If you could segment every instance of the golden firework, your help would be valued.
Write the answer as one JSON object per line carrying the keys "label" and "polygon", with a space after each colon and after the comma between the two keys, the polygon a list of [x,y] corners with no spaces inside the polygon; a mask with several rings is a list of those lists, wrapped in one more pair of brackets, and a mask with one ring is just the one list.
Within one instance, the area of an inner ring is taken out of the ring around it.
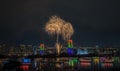
{"label": "golden firework", "polygon": [[46,24],[45,29],[45,31],[52,35],[55,34],[61,34],[61,30],[63,23],[64,25],[64,19],[63,21],[60,17],[56,16],[52,16]]}
{"label": "golden firework", "polygon": [[53,35],[57,34],[56,47],[56,49],[58,53],[59,54],[62,47],[61,46],[59,42],[58,43],[59,35],[61,35],[62,36],[64,40],[66,40],[70,39],[74,32],[74,30],[71,24],[71,23],[65,21],[59,17],[57,16],[54,16],[50,17],[50,18],[48,22],[47,22],[45,26],[45,30],[48,34]]}
{"label": "golden firework", "polygon": [[61,32],[63,33],[61,33],[64,40],[66,40],[70,39],[74,32],[74,30],[72,26],[69,22],[66,22],[62,27],[62,28]]}

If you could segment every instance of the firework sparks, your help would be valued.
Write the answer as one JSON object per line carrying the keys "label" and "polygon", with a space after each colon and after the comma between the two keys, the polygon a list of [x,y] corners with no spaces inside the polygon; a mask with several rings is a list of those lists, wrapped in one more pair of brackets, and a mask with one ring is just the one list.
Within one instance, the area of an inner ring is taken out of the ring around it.
{"label": "firework sparks", "polygon": [[53,34],[61,34],[61,30],[63,23],[64,25],[64,20],[63,20],[60,18],[56,16],[52,16],[48,22],[47,23],[45,27],[45,31],[52,35]]}
{"label": "firework sparks", "polygon": [[57,53],[59,54],[62,47],[58,41],[59,37],[60,34],[62,36],[64,40],[66,40],[70,39],[74,32],[74,30],[71,24],[71,23],[65,21],[59,17],[57,16],[52,16],[46,24],[45,26],[45,30],[48,34],[52,35],[57,34],[56,47]]}
{"label": "firework sparks", "polygon": [[66,24],[64,24],[61,31],[62,31],[62,36],[64,40],[66,40],[70,39],[74,32],[74,30],[72,26],[69,22],[66,22]]}

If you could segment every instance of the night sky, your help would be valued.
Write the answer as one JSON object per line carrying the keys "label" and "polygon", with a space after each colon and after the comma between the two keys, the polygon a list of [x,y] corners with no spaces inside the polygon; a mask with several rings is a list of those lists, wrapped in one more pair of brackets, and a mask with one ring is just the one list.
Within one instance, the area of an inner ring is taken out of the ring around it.
{"label": "night sky", "polygon": [[[44,30],[45,23],[47,22],[50,16],[55,15],[59,16],[63,19],[69,22],[71,22],[74,28],[75,32],[72,38],[75,46],[88,46],[101,45],[116,46],[120,46],[120,19],[120,6],[118,0],[3,0],[0,12],[0,42],[13,43],[18,44],[35,44],[44,43],[49,46],[50,46],[54,45],[55,41],[55,36],[48,36],[48,35]],[[63,41],[60,37],[60,41],[62,42]]]}

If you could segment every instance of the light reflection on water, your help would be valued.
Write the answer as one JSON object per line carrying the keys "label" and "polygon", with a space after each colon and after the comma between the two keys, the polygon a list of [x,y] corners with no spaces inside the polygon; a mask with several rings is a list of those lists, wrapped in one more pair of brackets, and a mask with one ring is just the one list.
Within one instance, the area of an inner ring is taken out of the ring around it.
{"label": "light reflection on water", "polygon": [[[94,63],[94,61],[89,62],[88,60],[88,62],[84,62],[83,60],[83,62],[79,62],[78,64],[73,66],[69,66],[68,62],[69,64],[69,62],[66,61],[62,62],[61,60],[61,63],[57,63],[57,64],[53,61],[55,60],[51,61],[49,59],[49,62],[45,62],[41,63],[38,59],[37,62],[39,66],[37,67],[40,67],[40,71],[42,68],[44,71],[44,68],[52,69],[53,70],[58,68],[59,69],[55,71],[60,71],[58,70],[66,71],[114,71],[115,68],[116,70],[116,66],[118,70],[120,66],[120,63],[106,62],[100,62],[99,61],[95,59],[97,61],[95,62],[99,62],[99,63]],[[47,71],[46,69],[45,71]]]}
{"label": "light reflection on water", "polygon": [[29,64],[25,63],[23,63],[23,65],[19,67],[22,69],[24,70],[22,71],[117,71],[115,70],[116,68],[117,70],[118,71],[119,71],[118,69],[120,69],[120,62],[114,61],[116,62],[110,62],[110,60],[105,61],[105,59],[103,59],[102,63],[100,59],[101,58],[96,57],[92,58],[88,57],[90,58],[86,57],[88,58],[62,58],[58,61],[54,58],[46,58],[42,59],[44,58],[39,58],[31,59],[31,61],[28,61],[24,60],[24,62],[31,62]]}
{"label": "light reflection on water", "polygon": [[91,63],[80,63],[80,66],[85,68],[89,68],[91,65]]}

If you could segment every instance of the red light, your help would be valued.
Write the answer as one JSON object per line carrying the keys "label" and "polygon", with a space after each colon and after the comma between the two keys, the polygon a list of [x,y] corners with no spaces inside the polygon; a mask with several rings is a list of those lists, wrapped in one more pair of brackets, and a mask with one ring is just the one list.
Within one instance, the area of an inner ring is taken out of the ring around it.
{"label": "red light", "polygon": [[72,40],[68,40],[68,43],[72,43]]}
{"label": "red light", "polygon": [[29,66],[20,66],[20,68],[24,71],[29,71]]}
{"label": "red light", "polygon": [[90,63],[81,63],[79,64],[83,67],[88,67],[92,64]]}
{"label": "red light", "polygon": [[91,61],[89,60],[82,60],[79,62],[84,63],[89,63]]}
{"label": "red light", "polygon": [[44,46],[44,44],[40,44],[40,46]]}
{"label": "red light", "polygon": [[110,63],[106,63],[105,62],[104,67],[111,67],[114,66]]}

